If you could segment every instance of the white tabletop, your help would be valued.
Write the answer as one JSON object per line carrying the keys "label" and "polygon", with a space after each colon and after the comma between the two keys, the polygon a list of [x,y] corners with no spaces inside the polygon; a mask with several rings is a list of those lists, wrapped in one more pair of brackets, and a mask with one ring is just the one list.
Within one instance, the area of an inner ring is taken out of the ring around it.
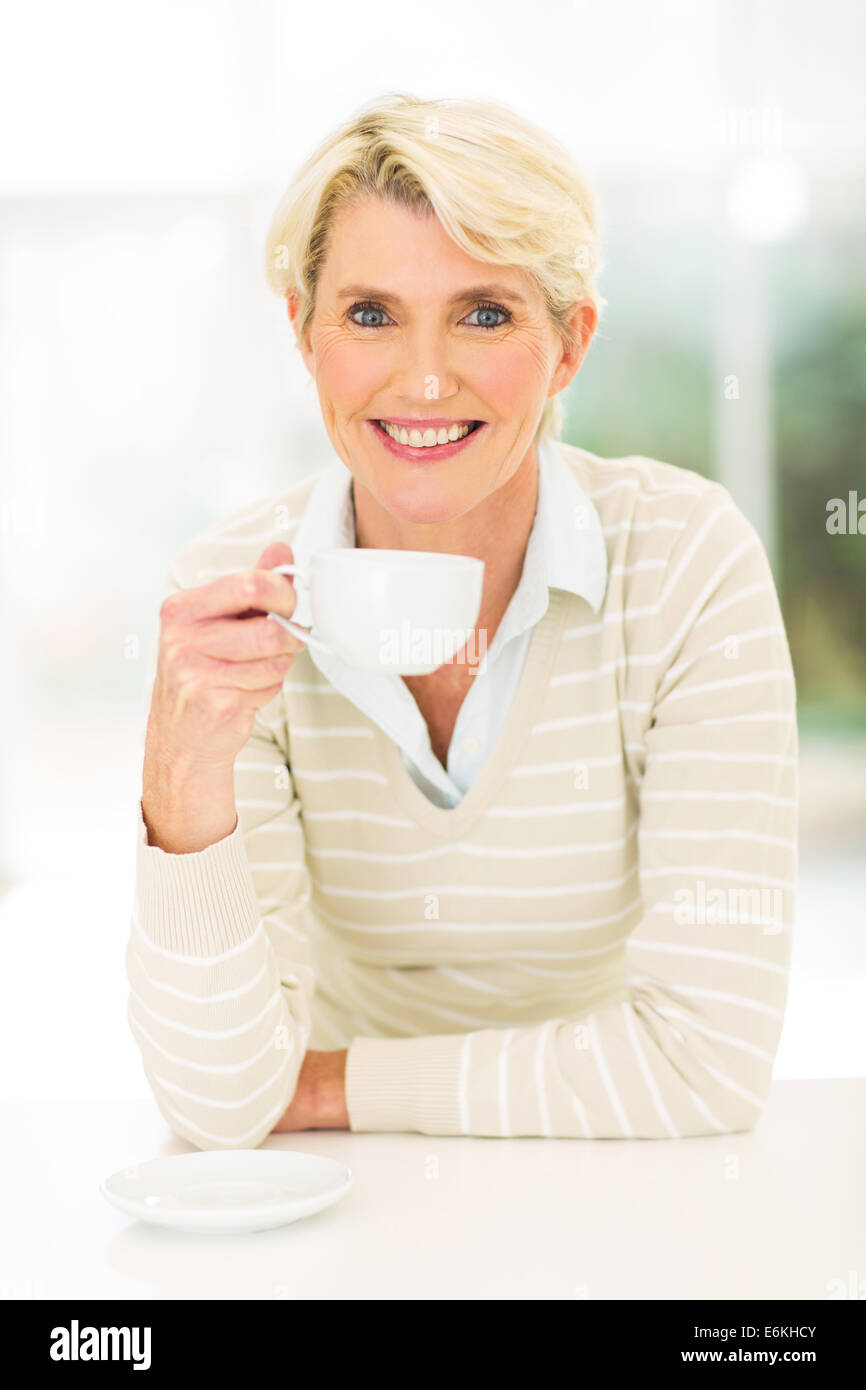
{"label": "white tabletop", "polygon": [[353,1168],[354,1186],[334,1206],[282,1229],[230,1237],[184,1235],[138,1223],[111,1207],[97,1190],[103,1176],[149,1158],[192,1150],[173,1135],[152,1102],[1,1107],[3,1168],[0,1298],[311,1299],[718,1299],[829,1299],[866,1281],[866,1085],[863,1079],[777,1081],[759,1126],[750,1133],[684,1140],[499,1139],[314,1131],[270,1137],[264,1147],[333,1155]]}

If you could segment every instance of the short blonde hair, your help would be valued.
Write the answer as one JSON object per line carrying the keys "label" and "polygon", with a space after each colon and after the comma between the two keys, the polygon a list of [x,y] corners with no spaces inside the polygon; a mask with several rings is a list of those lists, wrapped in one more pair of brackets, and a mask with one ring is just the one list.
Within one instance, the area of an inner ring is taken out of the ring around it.
{"label": "short blonde hair", "polygon": [[[598,216],[596,198],[561,144],[502,103],[483,100],[423,100],[401,93],[390,93],[368,105],[327,137],[299,169],[277,206],[266,238],[266,280],[274,293],[298,295],[300,333],[307,331],[315,310],[316,287],[326,253],[329,227],[337,210],[363,196],[373,194],[437,216],[454,241],[477,260],[522,268],[539,289],[562,340],[569,342],[567,315],[578,301],[591,300],[600,316],[606,302],[596,291],[596,276],[601,267],[598,251]],[[545,402],[537,435],[560,435],[563,409],[556,395]]]}

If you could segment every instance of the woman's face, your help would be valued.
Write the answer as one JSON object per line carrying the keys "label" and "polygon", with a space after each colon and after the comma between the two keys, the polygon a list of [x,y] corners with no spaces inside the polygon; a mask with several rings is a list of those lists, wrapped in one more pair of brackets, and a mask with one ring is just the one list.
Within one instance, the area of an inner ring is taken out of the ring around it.
{"label": "woman's face", "polygon": [[[371,196],[343,211],[334,220],[317,290],[315,313],[300,350],[316,384],[324,421],[334,449],[353,474],[392,515],[411,523],[441,523],[465,514],[507,481],[529,455],[544,402],[572,379],[593,333],[597,315],[589,303],[578,308],[576,350],[567,354],[539,293],[519,269],[476,261],[453,242],[438,219]],[[435,431],[436,445],[423,447],[424,431]]]}

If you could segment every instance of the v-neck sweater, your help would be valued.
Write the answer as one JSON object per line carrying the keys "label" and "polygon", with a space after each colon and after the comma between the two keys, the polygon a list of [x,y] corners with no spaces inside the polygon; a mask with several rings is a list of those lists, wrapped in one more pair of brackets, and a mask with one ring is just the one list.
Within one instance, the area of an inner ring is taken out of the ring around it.
{"label": "v-neck sweater", "polygon": [[[231,835],[195,854],[173,855],[149,845],[139,803],[136,895],[127,952],[130,1022],[155,1099],[171,1127],[201,1149],[261,1144],[291,1101],[305,1049],[347,1048],[346,1099],[351,1129],[496,1136],[679,1138],[752,1128],[766,1103],[787,995],[796,872],[796,699],[789,651],[769,562],[757,533],[721,484],[643,456],[609,460],[556,443],[600,515],[608,553],[608,583],[598,615],[577,595],[552,588],[497,741],[466,796],[453,809],[434,805],[412,780],[392,739],[327,680],[305,651],[298,655],[281,694],[262,710],[234,768],[238,823]],[[168,588],[188,586],[254,563],[269,540],[291,539],[315,480],[306,480],[187,543],[175,557]]]}

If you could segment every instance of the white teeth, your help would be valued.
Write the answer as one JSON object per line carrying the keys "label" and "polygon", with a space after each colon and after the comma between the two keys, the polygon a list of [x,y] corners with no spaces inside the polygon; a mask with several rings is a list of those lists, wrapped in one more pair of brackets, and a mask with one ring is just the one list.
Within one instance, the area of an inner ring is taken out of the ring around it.
{"label": "white teeth", "polygon": [[456,441],[466,436],[470,431],[470,426],[455,424],[447,428],[441,427],[437,430],[429,426],[423,431],[416,429],[408,430],[404,427],[399,427],[380,421],[382,427],[389,436],[404,445],[415,447],[430,447]]}

